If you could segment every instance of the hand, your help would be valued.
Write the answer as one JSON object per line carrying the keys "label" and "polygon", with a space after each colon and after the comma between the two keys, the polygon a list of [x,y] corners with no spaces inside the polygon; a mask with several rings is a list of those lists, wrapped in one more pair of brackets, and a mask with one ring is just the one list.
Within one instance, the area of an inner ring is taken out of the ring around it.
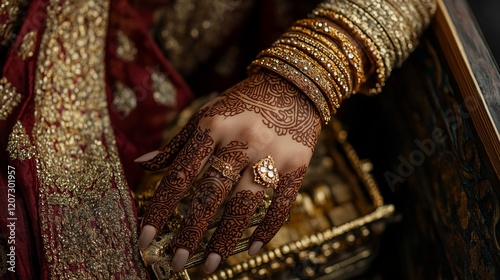
{"label": "hand", "polygon": [[[228,257],[235,247],[264,194],[265,186],[254,181],[254,164],[271,154],[279,173],[279,181],[274,187],[273,200],[263,220],[253,233],[249,250],[249,254],[253,255],[276,234],[286,219],[295,201],[298,191],[314,149],[321,127],[319,115],[310,100],[293,86],[280,77],[268,72],[259,72],[226,91],[197,111],[189,122],[178,135],[171,140],[163,149],[149,153],[137,159],[144,168],[151,170],[168,168],[146,212],[139,240],[141,251],[148,246],[166,222],[183,196],[199,173],[207,163],[211,164],[201,179],[193,195],[190,205],[172,245],[175,252],[172,262],[173,270],[178,271],[183,268],[190,254],[195,250],[211,221],[227,195],[231,194],[220,223],[212,237],[207,248],[208,255],[204,267],[205,273],[211,273]],[[233,174],[223,174],[214,162],[208,160],[212,157],[226,163],[232,167]]]}

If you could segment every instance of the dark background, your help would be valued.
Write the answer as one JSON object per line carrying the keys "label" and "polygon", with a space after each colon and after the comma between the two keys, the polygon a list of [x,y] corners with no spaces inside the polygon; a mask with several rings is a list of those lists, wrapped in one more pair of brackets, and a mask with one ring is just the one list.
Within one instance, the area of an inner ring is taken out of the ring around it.
{"label": "dark background", "polygon": [[477,23],[480,27],[492,53],[495,58],[497,65],[500,60],[500,0],[467,0],[476,18]]}
{"label": "dark background", "polygon": [[[379,253],[370,270],[355,278],[355,280],[406,279],[410,274],[414,280],[419,278],[407,269],[409,268],[420,268],[424,270],[423,275],[439,275],[445,279],[447,274],[452,279],[452,272],[439,270],[446,266],[439,265],[448,262],[435,252],[443,249],[422,247],[420,251],[408,250],[416,242],[409,233],[414,227],[416,232],[419,226],[418,221],[415,217],[422,217],[429,214],[425,212],[417,213],[415,206],[418,200],[405,184],[401,185],[396,189],[390,189],[381,175],[385,167],[390,166],[391,159],[397,158],[398,153],[396,148],[404,137],[405,131],[395,129],[395,124],[402,121],[398,118],[390,118],[395,115],[382,108],[393,108],[402,111],[409,108],[402,106],[388,106],[392,102],[396,104],[407,104],[406,96],[402,97],[405,92],[398,92],[393,82],[397,81],[403,71],[395,70],[383,94],[373,97],[357,95],[344,103],[342,108],[343,120],[347,126],[351,142],[361,158],[369,158],[374,164],[374,171],[386,201],[395,205],[397,210],[397,222],[389,224],[381,239]],[[496,62],[497,68],[500,61],[500,0],[467,0],[482,34]],[[426,266],[422,266],[422,256],[429,258]],[[412,260],[416,261],[414,267],[410,264]],[[408,252],[417,253],[408,257]],[[433,220],[427,216],[427,221]],[[384,167],[378,171],[377,167]],[[414,54],[413,59],[418,60]]]}

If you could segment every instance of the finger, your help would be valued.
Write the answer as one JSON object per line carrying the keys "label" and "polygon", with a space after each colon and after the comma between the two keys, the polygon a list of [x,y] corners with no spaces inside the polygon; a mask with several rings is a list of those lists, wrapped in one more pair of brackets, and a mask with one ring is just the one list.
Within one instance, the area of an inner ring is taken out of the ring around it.
{"label": "finger", "polygon": [[141,167],[151,171],[154,171],[168,167],[172,162],[188,140],[192,136],[198,125],[200,119],[204,116],[208,109],[208,107],[205,107],[195,113],[184,127],[175,137],[170,140],[168,144],[161,149],[157,151],[153,151],[146,154],[140,157],[135,160],[136,162],[140,162]]}
{"label": "finger", "polygon": [[154,150],[156,151],[149,152],[135,159],[134,162],[141,163],[148,161],[152,159],[157,156],[160,152],[159,150]]}
{"label": "finger", "polygon": [[[225,260],[229,256],[236,246],[260,202],[261,202],[265,192],[265,188],[254,183],[250,169],[247,169],[237,186],[234,193],[227,203],[221,220],[209,243],[208,247],[206,251],[210,253],[205,263],[204,270],[209,273],[215,270],[220,262]],[[219,263],[214,260],[220,258]]]}
{"label": "finger", "polygon": [[255,256],[262,247],[263,247],[264,243],[261,241],[255,241],[253,242],[252,242],[250,246],[249,245],[248,254],[251,256]]}
{"label": "finger", "polygon": [[[207,160],[213,149],[214,141],[210,135],[208,130],[202,131],[198,126],[194,133],[184,148],[180,152],[168,169],[153,197],[145,215],[143,225],[150,225],[156,228],[157,232],[161,230],[180,200],[200,171],[202,166]],[[150,240],[141,239],[139,243],[149,245]]]}
{"label": "finger", "polygon": [[211,252],[204,265],[204,271],[207,273],[212,273],[222,261],[226,260],[235,248],[255,211],[260,202],[261,202],[265,192],[266,191],[262,190],[255,192],[248,190],[242,190],[229,200],[227,204],[222,218],[220,223],[211,239],[207,252]]}
{"label": "finger", "polygon": [[[213,166],[210,166],[203,176],[193,195],[190,205],[178,231],[173,243],[173,248],[181,248],[186,250],[190,253],[194,251],[198,245],[208,227],[231,188],[234,183],[234,181],[227,177]],[[230,143],[225,147],[214,152],[214,156],[226,163],[238,172],[248,163],[248,155],[244,152],[247,148],[247,144],[235,141]],[[183,263],[177,258],[174,266],[177,268],[184,266],[186,259]]]}
{"label": "finger", "polygon": [[251,249],[248,254],[255,255],[260,248],[271,240],[283,225],[289,215],[294,204],[303,178],[308,167],[305,165],[292,172],[281,176],[278,186],[275,190],[271,204],[269,207],[265,216],[252,235],[251,240]]}
{"label": "finger", "polygon": [[221,260],[222,260],[220,255],[216,253],[210,253],[207,258],[203,268],[203,271],[207,274],[212,274],[221,262]]}
{"label": "finger", "polygon": [[149,225],[145,225],[147,226],[144,226],[139,237],[139,241],[138,242],[140,250],[143,250],[147,248],[156,235],[157,230],[156,229],[155,227]]}
{"label": "finger", "polygon": [[172,269],[175,271],[173,272],[177,272],[183,269],[184,265],[187,261],[190,254],[188,250],[180,248],[175,251],[175,254],[173,258],[172,259]]}

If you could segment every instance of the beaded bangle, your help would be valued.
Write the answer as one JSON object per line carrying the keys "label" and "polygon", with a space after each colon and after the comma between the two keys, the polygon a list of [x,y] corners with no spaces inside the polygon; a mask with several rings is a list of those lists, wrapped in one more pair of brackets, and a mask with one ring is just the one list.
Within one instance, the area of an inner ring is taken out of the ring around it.
{"label": "beaded bangle", "polygon": [[[319,41],[310,39],[309,37],[304,36],[301,34],[290,31],[282,35],[281,39],[277,42],[302,47],[300,48],[313,49],[309,52],[314,56],[314,58],[324,65],[326,62],[326,67],[327,71],[332,72],[331,66],[327,63],[333,64],[340,70],[341,76],[346,78],[347,80],[348,91],[352,92],[355,88],[355,83],[352,77],[350,70],[351,67],[345,56],[341,50],[336,47],[333,49],[328,48],[323,44]],[[361,82],[361,78],[357,83]]]}
{"label": "beaded bangle", "polygon": [[[309,78],[317,84],[320,89],[325,87],[325,85],[320,84],[322,79],[327,82],[333,86],[335,91],[336,95],[337,102],[333,103],[334,106],[338,108],[334,103],[340,105],[340,102],[344,97],[347,92],[345,88],[337,80],[345,81],[341,83],[346,86],[345,79],[345,75],[344,77],[338,68],[330,63],[330,68],[329,68],[318,60],[315,59],[314,55],[309,52],[306,47],[302,49],[302,45],[295,46],[286,44],[277,43],[274,46],[295,52],[300,55],[306,56],[303,59],[307,60],[309,64],[312,64],[311,68],[316,70],[318,76],[309,76]],[[326,91],[323,89],[323,95],[326,97],[333,98],[331,95],[331,88]],[[332,72],[337,73],[332,76]],[[311,50],[310,46],[308,50]],[[328,70],[332,70],[331,72]]]}
{"label": "beaded bangle", "polygon": [[[336,56],[333,56],[322,44],[312,40],[308,40],[308,38],[300,35],[299,33],[287,32],[275,44],[284,44],[298,48],[314,59],[329,73],[333,73],[333,76],[339,78],[345,78],[346,82],[339,85],[347,92],[351,92],[354,86],[351,74],[348,69],[350,66],[345,58],[345,64]],[[298,37],[294,37],[295,34]]]}
{"label": "beaded bangle", "polygon": [[[304,46],[309,46],[314,49],[313,55],[321,62],[328,61],[333,62],[341,72],[347,79],[347,84],[350,85],[350,90],[348,94],[354,93],[358,90],[360,85],[366,80],[364,73],[363,68],[359,67],[352,72],[356,77],[356,85],[351,77],[351,72],[347,69],[352,68],[345,55],[336,45],[332,43],[328,46],[323,43],[319,40],[314,40],[303,34],[290,31],[282,35],[281,39],[277,42],[292,44],[295,46],[299,46],[303,44],[307,44]],[[327,64],[327,68],[331,67]],[[330,73],[332,71],[327,69]]]}
{"label": "beaded bangle", "polygon": [[396,11],[400,13],[400,15],[407,18],[407,24],[409,24],[411,32],[410,33],[410,43],[409,41],[410,52],[413,51],[418,43],[418,36],[422,31],[423,28],[421,19],[419,14],[414,5],[410,2],[398,3],[399,2],[388,1],[389,4],[393,6]]}
{"label": "beaded bangle", "polygon": [[[321,65],[330,79],[332,83],[336,83],[338,87],[342,89],[343,94],[344,98],[349,95],[350,95],[352,87],[350,75],[342,64],[343,71],[340,69],[339,65],[336,64],[340,62],[337,58],[337,62],[332,61],[328,56],[323,53],[318,49],[304,42],[301,42],[292,38],[288,39],[281,39],[277,41],[274,45],[279,46],[290,46],[296,48],[306,54],[310,57],[315,60],[317,64]],[[286,38],[283,35],[282,38]],[[340,95],[339,98],[343,98]]]}
{"label": "beaded bangle", "polygon": [[[379,48],[385,57],[390,61],[391,68],[402,55],[401,50],[399,47],[401,45],[400,38],[402,36],[390,36],[392,30],[398,30],[395,26],[388,24],[384,17],[380,17],[379,15],[373,15],[373,13],[377,14],[377,11],[373,11],[370,6],[366,7],[362,7],[359,3],[359,1],[352,1],[352,3],[348,3],[340,1],[334,5],[327,3],[321,6],[333,11],[341,14],[350,19],[354,23],[379,46]],[[371,14],[368,10],[372,11]],[[386,59],[386,65],[388,63]]]}
{"label": "beaded bangle", "polygon": [[[351,61],[353,65],[362,65],[362,61],[358,54],[355,46],[351,42],[347,35],[334,28],[330,27],[326,21],[317,19],[305,19],[296,21],[295,25],[290,30],[297,30],[297,28],[303,32],[310,33],[308,34],[316,37],[318,32],[324,35],[331,40],[337,42],[340,46],[340,48]],[[300,29],[299,26],[307,27],[310,31],[305,31],[304,29]]]}
{"label": "beaded bangle", "polygon": [[413,3],[416,9],[421,17],[423,21],[423,25],[425,26],[429,24],[430,20],[430,15],[428,12],[427,6],[420,0],[412,0]]}
{"label": "beaded bangle", "polygon": [[[437,4],[435,0],[422,0],[423,7],[425,8],[424,10],[429,18],[429,20],[427,23],[431,22],[430,21],[430,15],[433,15],[435,12],[437,8]],[[416,0],[416,2],[420,2],[417,0]]]}
{"label": "beaded bangle", "polygon": [[[284,62],[278,59],[269,57],[263,57],[253,61],[248,68],[248,73],[255,73],[261,70],[259,68],[265,68],[279,75],[294,85],[310,98],[310,99],[315,105],[315,106],[320,113],[322,119],[325,124],[329,122],[331,118],[330,109],[327,102],[315,84],[298,70]],[[332,109],[332,113],[336,113],[336,109]]]}
{"label": "beaded bangle", "polygon": [[340,90],[335,83],[333,83],[327,80],[328,74],[322,67],[318,67],[313,61],[312,63],[306,54],[296,49],[276,47],[272,47],[261,52],[258,57],[268,56],[277,58],[293,66],[300,71],[317,85],[322,92],[324,97],[328,101],[332,108],[339,108],[339,101],[341,98]]}
{"label": "beaded bangle", "polygon": [[[365,50],[368,50],[367,56],[371,59],[373,64],[376,68],[375,69],[375,76],[376,80],[373,82],[374,86],[369,88],[367,91],[372,94],[380,92],[385,83],[386,76],[387,70],[382,56],[377,46],[363,31],[347,18],[340,14],[336,13],[331,13],[329,19],[337,23],[343,27],[347,30],[351,31],[353,36],[365,47]],[[319,16],[320,12],[319,8],[313,11],[313,15]]]}
{"label": "beaded bangle", "polygon": [[[318,72],[322,74],[334,88],[338,100],[337,102],[339,108],[341,102],[345,97],[347,93],[348,87],[343,87],[348,84],[346,82],[346,78],[335,65],[330,63],[330,67],[329,69],[325,63],[324,68],[321,62],[314,58],[314,55],[308,53],[307,49],[301,50],[300,46],[289,46],[284,43],[283,47],[294,50],[305,55],[305,59],[314,65],[314,67],[318,68]],[[331,90],[324,95],[326,98],[327,96],[331,97]],[[332,77],[332,73],[328,70],[332,70],[336,73]],[[320,81],[315,78],[311,80],[318,82]],[[318,84],[321,89],[322,85]]]}
{"label": "beaded bangle", "polygon": [[400,14],[396,12],[392,6],[387,1],[375,0],[369,2],[357,0],[351,0],[357,2],[359,6],[370,14],[376,19],[380,21],[382,25],[387,27],[388,35],[400,43],[396,49],[399,57],[393,65],[399,67],[409,54],[409,49],[408,44],[410,41],[410,31],[412,30],[406,22],[404,17]]}
{"label": "beaded bangle", "polygon": [[[319,41],[328,47],[328,48],[335,49],[336,45],[333,40],[338,41],[340,39],[332,34],[326,34],[323,32],[329,32],[336,29],[331,28],[327,25],[325,21],[320,21],[322,22],[317,22],[317,28],[321,28],[322,32],[316,32],[307,27],[303,26],[294,25],[291,30],[296,32],[301,33],[309,37]],[[363,63],[356,49],[348,39],[347,36],[339,31],[335,32],[335,35],[339,35],[343,40],[340,44],[341,44],[340,50],[344,53],[353,69],[353,72],[359,77],[364,77]],[[296,23],[300,23],[300,21]]]}
{"label": "beaded bangle", "polygon": [[389,38],[381,26],[377,23],[374,23],[381,28],[373,28],[367,24],[366,19],[360,17],[355,13],[351,11],[347,11],[346,9],[332,5],[331,9],[327,9],[319,8],[315,10],[319,13],[316,15],[332,20],[338,15],[339,15],[346,19],[349,18],[348,20],[350,24],[356,27],[366,36],[371,39],[371,40],[377,48],[384,60],[385,69],[386,69],[385,75],[389,76],[392,71],[392,67],[396,59],[396,54],[394,46]]}

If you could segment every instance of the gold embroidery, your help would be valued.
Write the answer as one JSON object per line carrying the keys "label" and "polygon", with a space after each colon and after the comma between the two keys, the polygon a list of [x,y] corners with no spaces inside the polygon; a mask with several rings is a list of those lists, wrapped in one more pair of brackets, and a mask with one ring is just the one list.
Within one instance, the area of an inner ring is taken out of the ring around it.
{"label": "gold embroidery", "polygon": [[9,137],[7,148],[10,158],[14,160],[17,159],[23,161],[27,159],[31,159],[31,157],[35,155],[35,150],[22,124],[18,121],[14,126],[12,131]]}
{"label": "gold embroidery", "polygon": [[0,15],[6,16],[4,23],[0,27],[0,45],[5,46],[12,42],[12,41],[15,36],[16,29],[18,24],[18,20],[20,17],[25,7],[27,6],[28,2],[27,0],[10,0],[6,1],[2,1],[0,5]]}
{"label": "gold embroidery", "polygon": [[58,279],[145,279],[146,276],[139,257],[136,228],[130,193],[124,177],[107,108],[105,82],[105,49],[109,8],[109,1],[88,0],[84,1],[71,0],[67,1],[51,0],[47,7],[46,30],[42,37],[35,82],[35,113],[33,137],[36,153],[35,157],[38,177],[40,183],[39,202],[42,238],[51,278]]}
{"label": "gold embroidery", "polygon": [[137,49],[135,46],[134,42],[131,41],[122,30],[118,30],[116,34],[117,46],[116,53],[117,57],[125,61],[132,61],[134,60],[137,53]]}
{"label": "gold embroidery", "polygon": [[23,38],[22,42],[19,49],[18,55],[24,60],[28,58],[33,56],[36,42],[36,38],[37,32],[35,31],[31,31],[26,34]]}
{"label": "gold embroidery", "polygon": [[1,96],[0,101],[0,121],[6,120],[8,116],[12,113],[13,109],[20,103],[21,99],[21,94],[17,92],[16,88],[3,76],[0,80],[0,92]]}
{"label": "gold embroidery", "polygon": [[125,117],[129,115],[131,111],[135,109],[137,105],[137,99],[134,91],[122,83],[120,82],[116,82],[115,87],[113,94],[113,109],[120,113],[121,116]]}
{"label": "gold embroidery", "polygon": [[220,44],[226,42],[227,37],[245,20],[245,16],[255,5],[256,1],[242,0],[178,0],[169,2],[165,10],[160,10],[156,15],[158,22],[155,23],[158,32],[157,36],[161,42],[160,46],[176,70],[183,75],[187,76],[196,70],[198,65],[207,61]]}
{"label": "gold embroidery", "polygon": [[152,85],[153,89],[153,96],[155,101],[159,104],[167,106],[176,106],[176,90],[174,86],[160,71],[154,70],[151,74]]}

